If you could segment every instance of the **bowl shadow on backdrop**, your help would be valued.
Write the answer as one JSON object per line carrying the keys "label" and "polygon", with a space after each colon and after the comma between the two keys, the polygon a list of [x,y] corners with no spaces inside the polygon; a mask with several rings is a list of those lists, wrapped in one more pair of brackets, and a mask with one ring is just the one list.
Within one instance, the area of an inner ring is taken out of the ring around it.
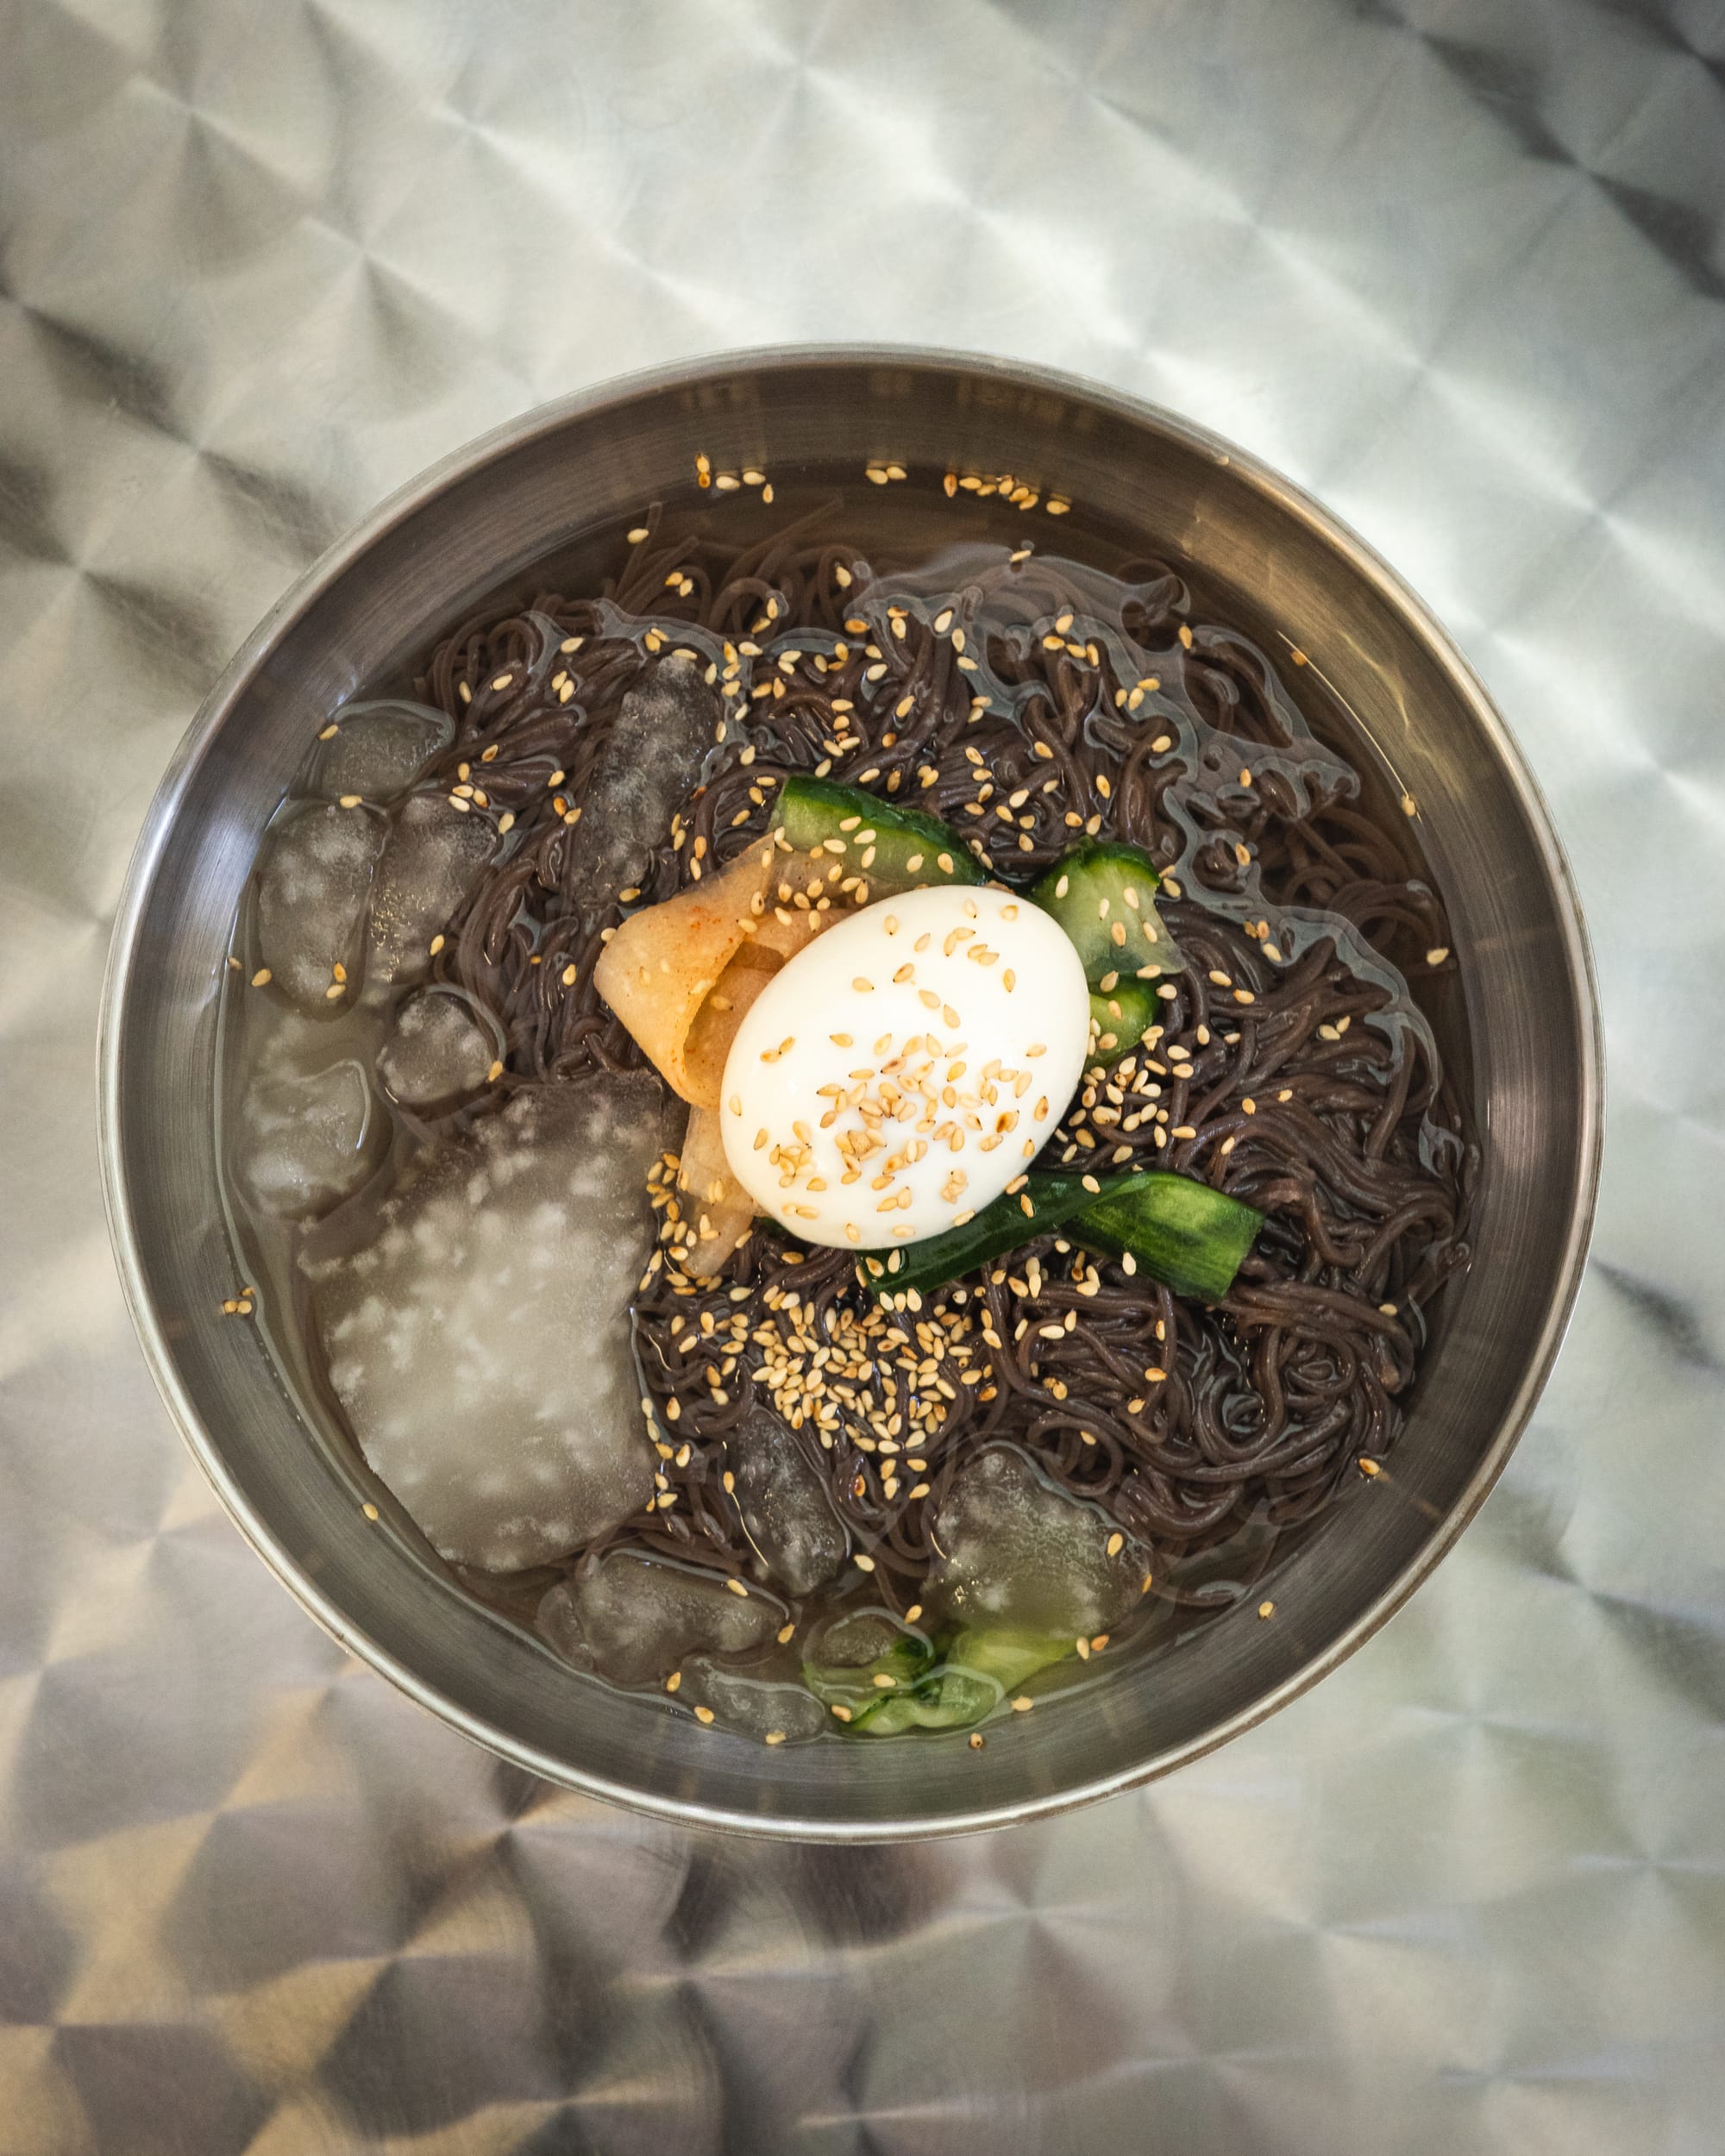
{"label": "bowl shadow on backdrop", "polygon": [[[1286,1702],[1370,1635],[1429,1570],[1480,1504],[1531,1411],[1573,1302],[1590,1220],[1600,1132],[1598,1030],[1584,939],[1568,875],[1540,801],[1499,718],[1437,625],[1376,557],[1285,481],[1172,417],[1062,378],[958,356],[865,351],[747,354],[643,377],[533,414],[454,456],[396,498],[316,567],[254,635],[198,716],[150,812],[120,912],[103,1026],[103,1141],[110,1217],[128,1297],[159,1384],[195,1454],[258,1551],[331,1633],[464,1733],[549,1779],[673,1817],[799,1837],[877,1839],[1001,1824],[1108,1794],[1195,1758]],[[1046,552],[1161,555],[1190,574],[1210,609],[1243,624],[1284,668],[1290,641],[1369,736],[1382,778],[1418,801],[1420,841],[1449,912],[1466,1007],[1475,1132],[1482,1149],[1471,1271],[1449,1287],[1392,1464],[1277,1570],[1274,1625],[1242,1606],[1164,1656],[989,1728],[986,1750],[951,1736],[765,1750],[585,1682],[438,1577],[406,1539],[363,1517],[364,1471],[307,1430],[253,1326],[219,1316],[239,1282],[217,1197],[215,1094],[219,979],[260,834],[330,711],[430,643],[463,609],[549,557],[583,554],[582,534],[618,538],[650,499],[688,496],[698,451],[718,469],[757,467],[787,481],[894,458],[965,538],[967,496],[944,501],[941,473],[1011,471],[1074,505],[1057,523],[1038,508],[1016,526]]]}

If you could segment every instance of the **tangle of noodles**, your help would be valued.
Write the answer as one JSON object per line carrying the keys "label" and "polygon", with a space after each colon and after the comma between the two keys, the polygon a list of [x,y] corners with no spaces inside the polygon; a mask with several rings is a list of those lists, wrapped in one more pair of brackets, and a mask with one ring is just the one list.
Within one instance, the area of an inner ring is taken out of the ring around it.
{"label": "tangle of noodles", "polygon": [[932,1556],[931,1529],[955,1470],[985,1441],[1013,1440],[1065,1489],[1098,1502],[1167,1564],[1239,1534],[1308,1520],[1395,1440],[1431,1296],[1460,1264],[1472,1151],[1428,1029],[1397,968],[1450,967],[1442,908],[1380,822],[1361,807],[1354,768],[1312,736],[1258,649],[1227,628],[1190,622],[1188,589],[1167,567],[1137,564],[1119,582],[1075,565],[980,548],[921,576],[877,579],[854,551],[794,526],[740,553],[665,531],[657,516],[601,596],[476,614],[439,644],[417,688],[455,722],[455,739],[427,783],[481,777],[488,812],[513,818],[507,849],[448,929],[436,968],[493,1011],[507,1038],[505,1090],[641,1066],[636,1046],[593,990],[594,960],[623,904],[584,924],[570,888],[574,824],[624,693],[671,653],[692,655],[712,684],[722,736],[630,905],[664,900],[763,832],[782,776],[812,769],[936,812],[983,844],[994,874],[1027,881],[1088,830],[1131,840],[1170,874],[1159,905],[1192,968],[1174,979],[1157,1042],[1093,1076],[1043,1158],[1109,1170],[1144,1163],[1202,1177],[1264,1212],[1269,1223],[1224,1303],[1209,1310],[1044,1235],[911,1316],[880,1313],[844,1251],[800,1249],[763,1221],[713,1281],[693,1282],[662,1263],[644,1283],[635,1316],[642,1379],[659,1413],[668,1505],[610,1540],[736,1573],[752,1556],[724,1483],[728,1437],[765,1401],[786,1413],[889,1606],[913,1603]]}

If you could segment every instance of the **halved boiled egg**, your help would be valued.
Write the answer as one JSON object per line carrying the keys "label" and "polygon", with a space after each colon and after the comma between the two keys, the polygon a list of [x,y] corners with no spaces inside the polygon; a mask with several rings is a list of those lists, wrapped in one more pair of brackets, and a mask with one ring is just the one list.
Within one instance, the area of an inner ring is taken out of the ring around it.
{"label": "halved boiled egg", "polygon": [[1090,996],[1082,961],[1063,929],[1030,901],[991,887],[934,887],[876,902],[837,924],[790,959],[758,996],[739,1025],[724,1067],[719,1125],[730,1169],[760,1208],[811,1244],[863,1248],[914,1241],[952,1227],[1000,1194],[1036,1158],[1064,1112],[1082,1075],[1088,1032]]}

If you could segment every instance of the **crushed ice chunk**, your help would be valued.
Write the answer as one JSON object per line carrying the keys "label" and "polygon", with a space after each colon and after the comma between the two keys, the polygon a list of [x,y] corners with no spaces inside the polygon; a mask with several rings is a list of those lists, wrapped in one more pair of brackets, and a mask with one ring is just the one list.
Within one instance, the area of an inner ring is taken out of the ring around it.
{"label": "crushed ice chunk", "polygon": [[712,746],[720,705],[691,661],[673,657],[662,659],[623,699],[610,736],[597,761],[580,821],[573,831],[565,887],[589,922],[614,899],[619,889],[641,885],[649,870],[653,852],[667,837],[670,818],[699,783],[705,758]]}
{"label": "crushed ice chunk", "polygon": [[373,971],[383,981],[404,986],[423,979],[430,966],[430,940],[446,929],[495,851],[495,833],[488,820],[477,813],[459,812],[441,794],[410,796],[397,812],[377,869],[371,922]]}
{"label": "crushed ice chunk", "polygon": [[778,1673],[778,1659],[739,1669],[695,1654],[682,1663],[683,1678],[678,1697],[690,1707],[706,1706],[720,1725],[761,1743],[771,1737],[790,1743],[806,1742],[822,1735],[831,1726],[828,1708],[792,1675]]}
{"label": "crushed ice chunk", "polygon": [[887,1656],[906,1640],[923,1638],[888,1610],[874,1607],[841,1610],[816,1622],[806,1644],[806,1658],[812,1664],[843,1670],[862,1669]]}
{"label": "crushed ice chunk", "polygon": [[284,1218],[317,1217],[357,1190],[376,1168],[389,1148],[390,1120],[376,1101],[364,1065],[352,1057],[310,1074],[265,1069],[255,1073],[242,1100],[234,1144],[233,1172],[242,1193],[260,1212]]}
{"label": "crushed ice chunk", "polygon": [[1026,1453],[999,1445],[981,1451],[959,1471],[940,1507],[934,1537],[946,1560],[931,1577],[930,1589],[953,1616],[978,1626],[1007,1626],[1070,1637],[1107,1630],[1138,1601],[1144,1571],[1144,1550],[1126,1539],[1112,1557],[1107,1548],[1117,1528],[1099,1507],[1070,1496],[1043,1478]]}
{"label": "crushed ice chunk", "polygon": [[355,794],[373,804],[390,804],[405,792],[435,755],[448,746],[455,732],[451,720],[441,711],[404,699],[384,699],[347,705],[336,717],[335,732],[319,745],[313,768],[312,787],[331,802]]}
{"label": "crushed ice chunk", "polygon": [[501,1038],[489,1014],[458,989],[433,987],[407,995],[399,1006],[378,1054],[378,1074],[389,1096],[399,1105],[422,1113],[447,1109],[479,1092],[486,1084],[491,1068],[501,1054]]}
{"label": "crushed ice chunk", "polygon": [[257,936],[260,959],[279,992],[304,1015],[322,1018],[339,1015],[356,997],[361,980],[366,910],[385,833],[381,821],[367,811],[319,805],[294,813],[271,833],[260,875],[257,900]]}
{"label": "crushed ice chunk", "polygon": [[617,1551],[551,1589],[541,1602],[536,1622],[541,1636],[570,1661],[622,1684],[646,1684],[670,1675],[690,1651],[737,1653],[761,1647],[772,1639],[788,1614],[781,1603],[757,1589],[738,1596],[716,1574],[702,1573],[631,1551]]}
{"label": "crushed ice chunk", "polygon": [[806,1595],[834,1577],[847,1553],[847,1537],[827,1495],[825,1482],[805,1454],[789,1426],[770,1409],[753,1407],[725,1440],[735,1481],[735,1494],[743,1525],[769,1577],[794,1596]]}
{"label": "crushed ice chunk", "polygon": [[595,1076],[524,1094],[459,1140],[430,1146],[368,1222],[337,1213],[310,1238],[300,1262],[313,1287],[312,1315],[333,1390],[367,1460],[438,1551],[452,1561],[499,1572],[518,1570],[568,1554],[645,1508],[652,1495],[653,1456],[641,1413],[627,1312],[653,1238],[644,1175],[665,1140],[663,1092],[652,1078]]}

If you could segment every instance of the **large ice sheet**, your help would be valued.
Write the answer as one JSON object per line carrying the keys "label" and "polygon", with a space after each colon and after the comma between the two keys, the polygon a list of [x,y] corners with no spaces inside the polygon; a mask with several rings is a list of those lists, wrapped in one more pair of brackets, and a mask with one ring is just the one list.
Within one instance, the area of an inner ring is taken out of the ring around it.
{"label": "large ice sheet", "polygon": [[460,1141],[430,1149],[411,1181],[386,1200],[355,1247],[339,1247],[347,1222],[333,1220],[302,1262],[314,1288],[313,1313],[333,1388],[369,1462],[443,1557],[481,1569],[507,1572],[568,1553],[647,1507],[654,1463],[639,1402],[626,1311],[652,1242],[643,1179],[662,1141],[661,1088],[649,1078],[597,1078],[524,1095]]}

